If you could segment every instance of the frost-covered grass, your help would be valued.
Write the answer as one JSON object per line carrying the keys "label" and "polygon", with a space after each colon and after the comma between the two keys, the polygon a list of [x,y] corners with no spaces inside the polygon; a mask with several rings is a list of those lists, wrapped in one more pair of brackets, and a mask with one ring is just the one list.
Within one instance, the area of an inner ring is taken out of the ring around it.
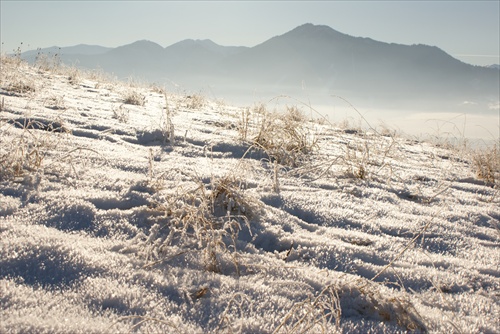
{"label": "frost-covered grass", "polygon": [[[203,99],[169,94],[160,89],[113,82],[70,69],[33,67],[2,56],[0,131],[0,305],[0,332],[123,333],[392,333],[405,331],[451,333],[500,333],[500,256],[499,167],[498,147],[475,151],[445,147],[369,129],[353,129],[306,119],[296,107],[274,111],[264,106],[242,109]],[[142,98],[139,104],[123,103],[132,92]]]}

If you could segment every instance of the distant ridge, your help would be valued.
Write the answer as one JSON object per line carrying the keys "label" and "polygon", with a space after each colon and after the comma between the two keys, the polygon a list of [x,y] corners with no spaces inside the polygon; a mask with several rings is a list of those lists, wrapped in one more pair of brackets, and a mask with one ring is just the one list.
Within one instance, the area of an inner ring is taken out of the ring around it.
{"label": "distant ridge", "polygon": [[75,46],[65,47],[54,46],[46,48],[39,48],[41,49],[27,51],[22,53],[23,57],[28,59],[39,54],[52,55],[58,54],[73,55],[95,55],[102,54],[112,49],[107,47],[100,46],[94,45],[80,44]]}
{"label": "distant ridge", "polygon": [[[443,99],[468,100],[498,100],[499,84],[498,66],[485,67],[475,66],[461,62],[435,46],[421,45],[406,45],[376,41],[370,38],[354,37],[335,30],[328,26],[307,23],[252,47],[221,46],[210,40],[187,39],[163,48],[154,42],[142,40],[112,49],[94,46],[78,46],[59,49],[63,61],[85,68],[99,68],[122,77],[137,76],[155,82],[175,82],[192,90],[207,86],[246,90],[259,89],[274,89],[293,93],[305,88],[320,92],[338,92],[370,99],[383,99],[415,101]],[[22,54],[33,61],[33,51]]]}

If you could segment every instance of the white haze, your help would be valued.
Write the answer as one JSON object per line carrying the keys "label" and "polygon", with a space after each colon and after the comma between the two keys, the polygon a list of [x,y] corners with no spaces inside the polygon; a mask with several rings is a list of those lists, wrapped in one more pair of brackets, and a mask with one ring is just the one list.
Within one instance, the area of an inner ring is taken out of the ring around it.
{"label": "white haze", "polygon": [[[278,87],[266,88],[243,89],[239,86],[231,89],[224,85],[222,90],[208,84],[192,91],[242,107],[251,107],[258,103],[265,103],[276,108],[297,105],[303,109],[310,118],[323,118],[333,123],[349,122],[351,125],[366,129],[371,127],[377,129],[387,129],[402,135],[420,139],[434,139],[438,137],[457,142],[466,141],[473,146],[486,146],[498,143],[500,136],[500,109],[498,101],[490,100],[484,100],[480,102],[454,100],[450,101],[445,99],[436,101],[401,101],[360,98],[353,92],[340,91],[324,92],[315,92],[306,89],[302,91],[298,89],[293,90]],[[179,87],[172,88],[180,93],[184,90]],[[167,83],[166,87],[173,87]]]}

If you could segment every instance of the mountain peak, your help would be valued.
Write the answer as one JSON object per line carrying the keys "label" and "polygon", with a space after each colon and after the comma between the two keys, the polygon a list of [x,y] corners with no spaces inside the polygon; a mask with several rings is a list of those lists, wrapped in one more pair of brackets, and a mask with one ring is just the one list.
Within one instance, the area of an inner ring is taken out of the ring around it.
{"label": "mountain peak", "polygon": [[304,24],[299,26],[292,30],[293,31],[322,31],[320,30],[324,31],[328,30],[331,31],[335,31],[334,29],[328,26],[324,25],[317,25],[310,23],[306,23]]}
{"label": "mountain peak", "polygon": [[205,45],[220,46],[217,44],[209,39],[185,39],[171,45],[172,46],[186,46],[201,45]]}
{"label": "mountain peak", "polygon": [[169,46],[166,49],[171,51],[178,50],[173,52],[186,52],[196,50],[198,50],[194,52],[199,52],[199,51],[212,53],[211,54],[225,57],[226,56],[236,54],[248,48],[244,47],[222,46],[216,43],[209,39],[186,39]]}
{"label": "mountain peak", "polygon": [[324,25],[317,25],[310,23],[305,24],[301,25],[280,36],[283,37],[288,38],[325,39],[335,38],[337,39],[347,37],[349,37],[349,35],[344,34],[328,26]]}
{"label": "mountain peak", "polygon": [[327,25],[316,25],[311,23],[307,23],[302,25],[301,25],[290,31],[291,32],[297,31],[313,33],[317,33],[321,32],[326,33],[335,33],[343,35],[345,35]]}
{"label": "mountain peak", "polygon": [[147,40],[139,40],[132,43],[115,48],[117,49],[124,48],[141,49],[145,50],[160,49],[164,49],[160,45],[154,42]]}
{"label": "mountain peak", "polygon": [[106,54],[117,55],[121,55],[120,57],[123,59],[133,55],[134,58],[139,59],[142,57],[155,57],[163,52],[164,49],[159,44],[152,42],[148,40],[141,40],[125,45],[110,50]]}
{"label": "mountain peak", "polygon": [[146,45],[157,44],[153,42],[145,39],[141,39],[143,40],[138,40],[134,42],[127,44],[125,45]]}

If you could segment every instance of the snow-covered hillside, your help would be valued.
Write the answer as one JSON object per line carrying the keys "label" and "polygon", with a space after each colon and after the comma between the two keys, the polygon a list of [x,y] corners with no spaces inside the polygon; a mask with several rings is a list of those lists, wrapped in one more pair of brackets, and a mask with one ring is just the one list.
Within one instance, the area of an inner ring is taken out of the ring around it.
{"label": "snow-covered hillside", "polygon": [[412,140],[383,131],[346,128],[319,121],[312,122],[299,113],[301,106],[274,110],[274,102],[238,109],[194,95],[173,95],[158,88],[121,83],[63,68],[44,70],[2,56],[0,130],[0,304],[0,333],[392,333],[405,331],[451,333],[500,333],[500,251],[498,149],[480,153]]}

